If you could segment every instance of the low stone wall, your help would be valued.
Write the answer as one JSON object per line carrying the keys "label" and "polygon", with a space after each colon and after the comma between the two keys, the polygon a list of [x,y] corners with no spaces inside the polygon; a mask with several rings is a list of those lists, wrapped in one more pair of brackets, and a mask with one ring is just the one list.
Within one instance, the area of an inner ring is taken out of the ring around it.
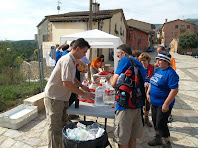
{"label": "low stone wall", "polygon": [[197,51],[198,51],[198,48],[193,48],[195,49],[178,49],[178,53],[184,55],[192,55],[192,52]]}

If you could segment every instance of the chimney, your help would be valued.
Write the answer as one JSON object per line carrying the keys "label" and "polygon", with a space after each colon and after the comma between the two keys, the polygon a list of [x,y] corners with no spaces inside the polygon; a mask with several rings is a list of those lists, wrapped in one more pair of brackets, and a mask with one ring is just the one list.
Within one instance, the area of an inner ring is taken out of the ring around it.
{"label": "chimney", "polygon": [[93,10],[92,8],[93,12],[93,13],[97,13],[101,10],[99,8],[100,4],[98,3],[93,3],[93,8],[92,6]]}
{"label": "chimney", "polygon": [[165,19],[165,23],[167,23],[167,19]]}

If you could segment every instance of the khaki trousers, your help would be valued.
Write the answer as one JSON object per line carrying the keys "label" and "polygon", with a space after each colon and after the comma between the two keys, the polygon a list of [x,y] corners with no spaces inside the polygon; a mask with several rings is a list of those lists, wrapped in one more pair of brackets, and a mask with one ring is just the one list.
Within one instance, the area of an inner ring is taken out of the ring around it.
{"label": "khaki trousers", "polygon": [[66,112],[66,110],[69,106],[69,101],[63,101],[47,98],[49,97],[45,97],[44,100],[45,107],[47,119],[48,133],[48,139],[47,144],[48,142],[48,148],[61,148],[62,146],[62,130],[65,125],[69,123],[68,116]]}

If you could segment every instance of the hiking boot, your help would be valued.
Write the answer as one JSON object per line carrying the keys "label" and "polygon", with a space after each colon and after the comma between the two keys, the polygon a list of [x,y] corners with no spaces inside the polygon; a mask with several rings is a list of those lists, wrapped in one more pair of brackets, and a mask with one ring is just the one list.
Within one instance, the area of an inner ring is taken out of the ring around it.
{"label": "hiking boot", "polygon": [[164,144],[163,145],[161,148],[172,148],[171,143],[169,140],[168,142],[167,142]]}
{"label": "hiking boot", "polygon": [[148,145],[151,146],[162,145],[163,144],[162,139],[159,135],[156,135],[154,139],[148,142]]}
{"label": "hiking boot", "polygon": [[173,120],[173,118],[171,114],[170,114],[168,118],[168,123],[171,123]]}
{"label": "hiking boot", "polygon": [[145,117],[145,123],[148,127],[152,127],[152,125],[149,120],[149,117]]}

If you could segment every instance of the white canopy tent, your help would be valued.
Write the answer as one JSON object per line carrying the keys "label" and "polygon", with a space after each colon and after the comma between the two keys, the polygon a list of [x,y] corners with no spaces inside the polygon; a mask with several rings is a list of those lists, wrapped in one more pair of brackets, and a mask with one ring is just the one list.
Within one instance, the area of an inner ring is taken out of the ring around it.
{"label": "white canopy tent", "polygon": [[[116,52],[117,47],[121,44],[123,43],[119,37],[115,36],[112,35],[102,31],[95,29],[94,30],[90,30],[78,33],[62,36],[60,38],[60,45],[64,44],[65,41],[69,41],[70,42],[79,38],[83,38],[87,41],[88,41],[92,49],[93,48],[114,48],[114,71],[116,70],[118,63]],[[88,49],[87,55],[85,55],[89,58],[90,51]]]}

